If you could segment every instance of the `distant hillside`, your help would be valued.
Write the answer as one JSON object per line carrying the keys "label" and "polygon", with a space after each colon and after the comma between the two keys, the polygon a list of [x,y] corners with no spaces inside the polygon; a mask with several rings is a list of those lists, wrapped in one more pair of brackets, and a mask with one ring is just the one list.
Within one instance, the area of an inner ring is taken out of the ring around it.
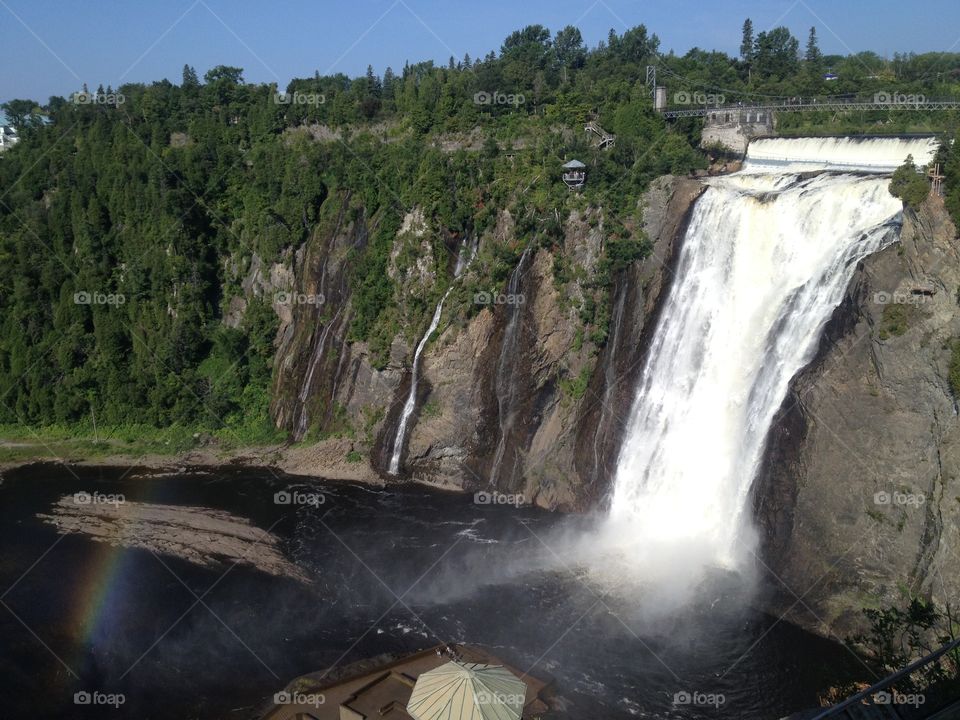
{"label": "distant hillside", "polygon": [[[118,427],[133,424],[223,431],[250,441],[276,437],[270,412],[277,334],[288,312],[265,289],[284,287],[282,280],[261,275],[285,267],[292,279],[308,243],[351,221],[365,232],[343,257],[350,300],[348,341],[368,344],[374,366],[384,367],[396,337],[412,342],[450,282],[448,259],[462,237],[490,234],[486,261],[472,282],[481,289],[502,287],[527,247],[549,248],[556,258],[552,272],[558,288],[575,281],[583,289],[571,302],[579,320],[578,336],[602,348],[609,330],[613,276],[649,252],[637,200],[655,177],[705,168],[696,119],[669,125],[651,109],[645,69],[654,63],[671,92],[685,90],[754,96],[896,90],[960,96],[960,54],[931,54],[883,60],[869,52],[845,58],[819,55],[814,36],[805,53],[783,27],[751,38],[741,59],[694,49],[682,57],[660,55],[658,38],[641,25],[588,50],[573,26],[553,34],[541,26],[529,26],[506,37],[500,51],[476,60],[466,57],[439,68],[430,61],[353,79],[340,75],[293,80],[285,89],[244,83],[241,68],[218,66],[201,77],[186,65],[181,81],[81,90],[70,98],[7,101],[3,110],[20,129],[23,141],[0,161],[0,422],[21,424]],[[564,248],[564,231],[572,212],[596,222],[602,256],[587,273]],[[432,230],[423,243],[395,253],[403,219],[416,207]],[[588,164],[584,193],[572,194],[560,179],[560,165],[575,157]],[[895,130],[903,119],[893,110],[854,119],[862,128]],[[617,138],[614,147],[602,151],[582,127],[591,118]],[[960,209],[958,160],[949,164],[950,208]],[[410,298],[405,279],[415,270],[435,279]],[[492,233],[503,211],[516,223],[509,238]],[[331,319],[337,309],[327,306],[319,320]],[[956,117],[936,120],[956,128]],[[827,68],[839,79],[823,80]]]}

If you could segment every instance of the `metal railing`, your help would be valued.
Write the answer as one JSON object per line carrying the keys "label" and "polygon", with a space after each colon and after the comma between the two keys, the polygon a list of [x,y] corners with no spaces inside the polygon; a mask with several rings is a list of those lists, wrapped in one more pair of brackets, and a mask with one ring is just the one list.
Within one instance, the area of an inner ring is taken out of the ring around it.
{"label": "metal railing", "polygon": [[838,718],[853,720],[882,717],[897,720],[908,718],[960,718],[960,688],[955,698],[944,698],[945,702],[938,707],[924,708],[932,714],[921,714],[918,706],[908,705],[904,706],[894,702],[897,692],[895,687],[898,682],[906,679],[915,672],[931,665],[945,655],[960,648],[960,637],[934,652],[918,660],[870,687],[811,717],[810,720],[824,720]]}

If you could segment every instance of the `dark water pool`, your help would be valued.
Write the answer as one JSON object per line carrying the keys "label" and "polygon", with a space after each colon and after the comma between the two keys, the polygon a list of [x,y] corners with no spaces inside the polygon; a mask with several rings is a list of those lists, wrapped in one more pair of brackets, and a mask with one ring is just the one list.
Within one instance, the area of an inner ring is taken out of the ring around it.
{"label": "dark water pool", "polygon": [[[587,568],[570,568],[544,545],[568,519],[531,509],[473,504],[473,498],[412,487],[381,490],[345,483],[311,482],[248,469],[160,476],[125,470],[41,465],[6,473],[0,486],[0,718],[248,718],[292,677],[386,652],[411,651],[445,641],[484,645],[513,665],[553,681],[562,705],[555,718],[736,718],[772,720],[817,704],[818,691],[866,672],[847,650],[752,609],[736,579],[717,580],[699,603],[652,620],[644,611],[643,594],[615,592],[595,581]],[[144,550],[114,548],[79,536],[62,536],[35,517],[63,495],[80,491],[123,494],[127,500],[225,509],[279,535],[286,553],[315,579],[311,587],[243,567],[202,568],[167,556],[160,560]],[[273,493],[288,489],[324,494],[323,505],[276,505]],[[75,692],[124,694],[121,707],[75,705]],[[714,704],[675,704],[678,693],[695,695]]]}

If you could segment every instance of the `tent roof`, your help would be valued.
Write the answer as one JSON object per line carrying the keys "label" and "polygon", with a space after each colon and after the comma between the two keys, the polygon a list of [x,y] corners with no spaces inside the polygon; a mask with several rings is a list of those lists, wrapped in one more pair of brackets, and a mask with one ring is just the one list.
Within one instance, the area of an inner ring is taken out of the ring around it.
{"label": "tent roof", "polygon": [[573,169],[581,169],[586,167],[585,163],[575,159],[570,161],[563,165],[564,168]]}
{"label": "tent roof", "polygon": [[420,675],[407,704],[407,712],[416,720],[520,720],[526,693],[526,684],[503,666],[456,662],[452,661],[440,667]]}

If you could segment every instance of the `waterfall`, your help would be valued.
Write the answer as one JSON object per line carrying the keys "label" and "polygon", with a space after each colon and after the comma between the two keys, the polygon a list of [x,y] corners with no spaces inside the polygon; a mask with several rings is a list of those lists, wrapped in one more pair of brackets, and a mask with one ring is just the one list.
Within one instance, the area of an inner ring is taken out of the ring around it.
{"label": "waterfall", "polygon": [[[516,345],[518,320],[522,308],[518,303],[508,305],[510,315],[504,334],[496,369],[495,382],[498,412],[499,435],[491,469],[490,486],[495,488],[499,477],[509,433],[513,426],[514,418],[513,401],[515,390]],[[515,298],[520,292],[520,283],[530,251],[529,246],[524,251],[508,282],[507,295]]]}
{"label": "waterfall", "polygon": [[467,240],[465,237],[459,250],[457,256],[454,273],[454,277],[458,278],[469,265],[476,254],[478,246],[478,237],[470,247],[470,251],[467,253]]}
{"label": "waterfall", "polygon": [[422,337],[417,346],[414,354],[411,373],[411,384],[394,440],[392,454],[388,472],[393,476],[399,473],[400,458],[406,434],[408,424],[415,408],[419,377],[419,359],[429,339],[438,327],[442,312],[443,305],[452,288],[449,288],[437,305],[430,323],[426,332]]}
{"label": "waterfall", "polygon": [[[416,347],[412,363],[410,388],[401,415],[394,441],[388,471],[392,475],[399,474],[401,456],[409,423],[415,409],[417,391],[419,383],[419,360],[430,338],[438,327],[442,313],[443,304],[453,288],[452,285],[446,292],[438,303],[426,332],[422,337]],[[467,242],[466,237],[461,244],[454,272],[454,279],[458,278],[474,259],[478,246],[476,241],[468,254],[466,250]]]}
{"label": "waterfall", "polygon": [[667,546],[706,565],[735,566],[752,534],[749,509],[750,488],[761,462],[766,434],[793,378],[814,356],[823,328],[842,299],[859,261],[897,239],[902,206],[888,191],[889,178],[874,174],[826,172],[800,175],[789,162],[773,158],[794,158],[800,168],[859,162],[868,171],[899,166],[910,152],[918,164],[929,162],[932,150],[928,141],[892,139],[879,141],[825,139],[761,140],[750,145],[744,172],[708,181],[708,188],[693,208],[677,268],[635,394],[617,464],[607,527],[611,541],[632,556]]}
{"label": "waterfall", "polygon": [[830,137],[826,138],[766,138],[754,140],[750,143],[745,171],[750,172],[794,172],[824,170],[855,170],[861,172],[889,173],[902,164],[908,155],[912,155],[915,163],[919,166],[930,164],[940,144],[935,137],[900,138],[896,137],[866,137],[860,138]]}

